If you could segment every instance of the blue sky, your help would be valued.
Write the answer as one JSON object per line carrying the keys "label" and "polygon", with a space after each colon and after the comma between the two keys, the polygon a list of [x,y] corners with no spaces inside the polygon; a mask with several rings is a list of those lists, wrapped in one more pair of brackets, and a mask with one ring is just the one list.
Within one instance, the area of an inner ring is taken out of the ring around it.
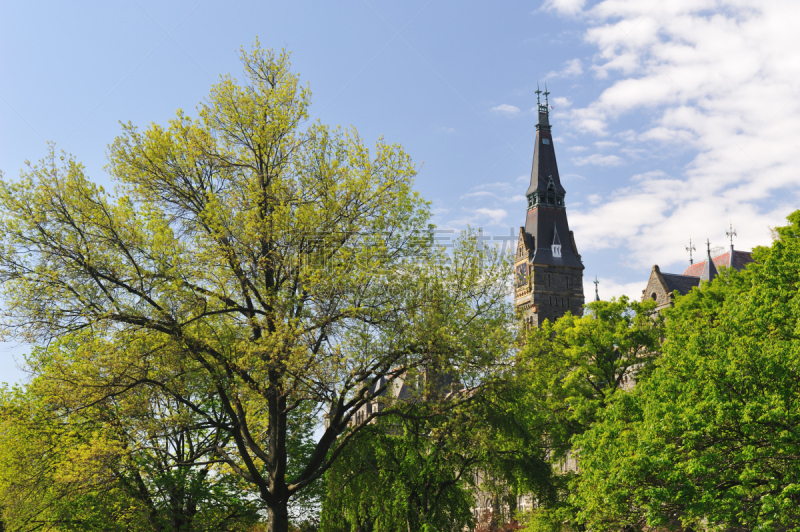
{"label": "blue sky", "polygon": [[[653,264],[680,274],[689,262],[684,248],[690,238],[723,246],[729,222],[737,229],[737,249],[770,243],[769,229],[798,207],[800,149],[800,37],[795,30],[800,19],[798,2],[725,0],[569,0],[481,2],[431,0],[314,2],[127,1],[115,2],[4,2],[0,7],[0,170],[13,179],[27,160],[43,158],[48,140],[83,161],[94,180],[110,183],[104,171],[106,147],[120,131],[119,121],[165,123],[179,107],[191,112],[222,73],[239,74],[238,50],[258,37],[264,46],[291,49],[293,66],[313,91],[312,115],[325,123],[356,127],[368,142],[380,136],[403,145],[421,167],[416,186],[431,203],[440,228],[481,227],[491,235],[507,235],[523,224],[535,129],[536,82],[547,85],[551,93],[553,135],[572,228],[585,265],[585,292],[592,292],[591,278],[600,277],[600,296],[640,295]],[[13,361],[25,348],[7,346],[0,354],[0,381],[21,379]]]}

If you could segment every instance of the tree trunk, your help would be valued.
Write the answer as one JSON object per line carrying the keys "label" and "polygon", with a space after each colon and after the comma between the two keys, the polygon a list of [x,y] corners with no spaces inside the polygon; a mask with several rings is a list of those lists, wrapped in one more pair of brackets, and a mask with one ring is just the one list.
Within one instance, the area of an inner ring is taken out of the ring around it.
{"label": "tree trunk", "polygon": [[279,502],[277,506],[268,508],[268,532],[288,532],[289,528],[289,521],[287,504],[283,502]]}

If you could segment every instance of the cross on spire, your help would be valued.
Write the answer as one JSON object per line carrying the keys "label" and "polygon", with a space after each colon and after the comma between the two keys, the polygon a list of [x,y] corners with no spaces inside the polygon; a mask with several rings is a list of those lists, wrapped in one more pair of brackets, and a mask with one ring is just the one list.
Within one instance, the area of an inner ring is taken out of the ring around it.
{"label": "cross on spire", "polygon": [[545,82],[545,89],[544,93],[546,101],[545,105],[549,110],[549,98],[548,98],[550,93],[547,89],[547,86]]}
{"label": "cross on spire", "polygon": [[692,244],[691,237],[689,240],[689,244],[690,245],[686,246],[686,250],[689,254],[690,258],[690,265],[694,264],[693,263],[692,252],[696,251],[696,247]]}
{"label": "cross on spire", "polygon": [[542,93],[542,91],[540,90],[538,82],[537,83],[537,89],[535,92],[537,95],[537,106],[540,105],[540,96]]}
{"label": "cross on spire", "polygon": [[[734,228],[733,230],[732,224],[732,220],[729,225],[729,229],[730,230],[726,231],[726,235],[730,240],[730,249],[732,253],[734,250],[733,237],[738,236]],[[731,256],[731,264],[733,264],[733,259]]]}
{"label": "cross on spire", "polygon": [[595,301],[600,301],[598,289],[599,281],[596,276],[594,281],[593,282],[595,285]]}

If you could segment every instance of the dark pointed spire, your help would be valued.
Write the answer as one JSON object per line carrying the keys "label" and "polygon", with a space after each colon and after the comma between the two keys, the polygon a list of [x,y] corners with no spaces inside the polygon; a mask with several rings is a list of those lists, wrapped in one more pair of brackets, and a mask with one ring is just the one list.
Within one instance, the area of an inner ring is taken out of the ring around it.
{"label": "dark pointed spire", "polygon": [[545,206],[559,208],[563,208],[565,191],[560,181],[549,120],[549,91],[545,90],[545,104],[541,103],[540,95],[542,91],[536,86],[538,118],[536,139],[532,167],[530,185],[526,193],[529,209],[539,206]]}
{"label": "dark pointed spire", "polygon": [[704,281],[712,281],[718,274],[717,269],[712,259],[710,249],[710,242],[707,238],[707,255],[705,263],[701,274],[700,279]]}

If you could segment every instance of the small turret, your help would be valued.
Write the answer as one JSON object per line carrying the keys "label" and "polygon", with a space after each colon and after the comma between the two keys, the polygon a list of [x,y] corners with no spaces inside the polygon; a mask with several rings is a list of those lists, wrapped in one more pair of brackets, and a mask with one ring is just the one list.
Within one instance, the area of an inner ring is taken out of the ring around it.
{"label": "small turret", "polygon": [[718,274],[717,269],[712,259],[710,249],[710,242],[707,238],[707,255],[705,263],[701,274],[700,279],[704,281],[712,281]]}

